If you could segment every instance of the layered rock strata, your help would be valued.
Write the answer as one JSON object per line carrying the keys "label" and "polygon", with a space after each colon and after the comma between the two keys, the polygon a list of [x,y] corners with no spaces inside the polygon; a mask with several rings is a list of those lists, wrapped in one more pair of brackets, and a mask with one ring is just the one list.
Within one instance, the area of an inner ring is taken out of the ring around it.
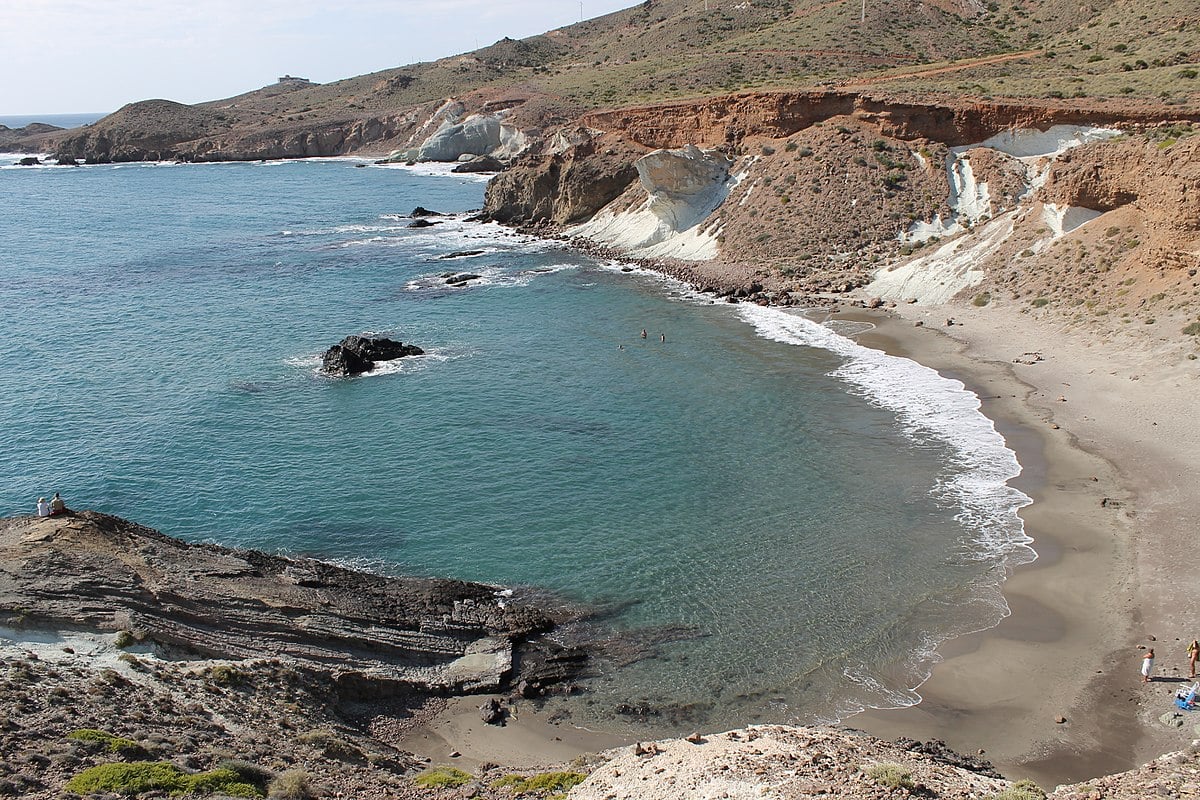
{"label": "layered rock strata", "polygon": [[23,627],[128,633],[135,641],[151,644],[164,654],[223,659],[284,658],[296,668],[324,675],[356,692],[368,686],[375,695],[415,690],[438,693],[496,690],[520,679],[542,683],[555,678],[529,672],[537,664],[548,665],[547,674],[566,679],[581,659],[541,636],[556,625],[548,613],[498,595],[493,587],[450,580],[385,577],[356,572],[311,559],[277,557],[258,552],[184,543],[143,526],[97,512],[85,511],[63,517],[0,520],[0,614],[11,616]]}

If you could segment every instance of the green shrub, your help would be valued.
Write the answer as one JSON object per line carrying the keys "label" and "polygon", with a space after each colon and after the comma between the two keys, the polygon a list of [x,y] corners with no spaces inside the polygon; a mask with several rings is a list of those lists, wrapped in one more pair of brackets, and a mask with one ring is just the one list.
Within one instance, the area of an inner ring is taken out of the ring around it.
{"label": "green shrub", "polygon": [[138,642],[137,641],[133,634],[128,631],[123,630],[118,632],[113,643],[118,649],[125,649],[134,645]]}
{"label": "green shrub", "polygon": [[492,783],[492,788],[511,788],[515,793],[544,792],[565,793],[586,779],[587,775],[577,772],[549,772],[526,777],[515,774],[507,775]]}
{"label": "green shrub", "polygon": [[1046,799],[1046,793],[1034,782],[1026,779],[1018,781],[1013,786],[998,793],[988,796],[988,800],[1042,800]]}
{"label": "green shrub", "polygon": [[237,685],[241,683],[244,677],[240,671],[229,665],[217,665],[211,668],[209,672],[212,682],[219,686],[225,687],[229,687]]}
{"label": "green shrub", "polygon": [[232,770],[218,769],[206,773],[190,774],[170,763],[135,762],[102,764],[88,769],[73,777],[66,785],[67,791],[82,795],[108,792],[132,796],[154,791],[177,795],[200,794],[218,794],[235,797],[255,798],[263,796],[261,790],[250,784],[244,783],[238,774]]}
{"label": "green shrub", "polygon": [[184,776],[184,788],[179,794],[217,794],[235,797],[254,798],[262,797],[264,793],[258,786],[244,782],[240,775],[235,771],[226,769],[215,769],[208,772]]}
{"label": "green shrub", "polygon": [[980,307],[986,306],[990,303],[991,297],[990,292],[982,292],[975,296],[972,301],[973,305]]}
{"label": "green shrub", "polygon": [[1032,303],[1033,306],[1039,308],[1043,307],[1049,304],[1050,301],[1049,298],[1043,297],[1038,297],[1033,300]]}
{"label": "green shrub", "polygon": [[1176,73],[1176,77],[1190,79],[1196,78],[1199,73],[1196,69],[1187,68]]}
{"label": "green shrub", "polygon": [[136,741],[120,737],[95,729],[77,729],[67,734],[67,738],[77,741],[100,743],[108,753],[120,753],[128,751],[139,751],[144,748]]}
{"label": "green shrub", "polygon": [[902,788],[910,790],[915,787],[911,772],[905,769],[901,765],[892,763],[878,763],[868,766],[865,771],[867,776],[876,783],[890,789],[897,789]]}
{"label": "green shrub", "polygon": [[316,796],[312,788],[310,776],[302,770],[295,769],[285,771],[272,780],[269,786],[267,797],[273,800],[309,800]]}
{"label": "green shrub", "polygon": [[1182,332],[1187,335],[1200,335],[1200,322],[1193,322],[1183,328]]}
{"label": "green shrub", "polygon": [[472,780],[472,776],[462,770],[447,766],[441,766],[426,770],[414,778],[414,783],[418,786],[424,788],[453,788],[465,785]]}

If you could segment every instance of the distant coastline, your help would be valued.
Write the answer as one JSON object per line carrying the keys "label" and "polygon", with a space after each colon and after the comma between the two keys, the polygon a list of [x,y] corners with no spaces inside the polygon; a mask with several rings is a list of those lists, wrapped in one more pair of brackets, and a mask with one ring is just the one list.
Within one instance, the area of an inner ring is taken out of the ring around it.
{"label": "distant coastline", "polygon": [[0,115],[0,125],[13,129],[21,128],[34,123],[43,123],[66,129],[78,127],[93,123],[112,112],[94,112],[90,113],[78,112],[80,113],[19,115]]}

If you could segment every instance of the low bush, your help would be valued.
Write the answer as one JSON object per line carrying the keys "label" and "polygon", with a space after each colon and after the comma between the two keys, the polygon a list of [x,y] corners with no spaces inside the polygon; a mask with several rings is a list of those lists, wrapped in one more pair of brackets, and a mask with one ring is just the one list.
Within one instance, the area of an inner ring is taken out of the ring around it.
{"label": "low bush", "polygon": [[418,786],[424,788],[453,788],[462,786],[471,781],[472,776],[462,770],[447,766],[441,766],[426,770],[415,777],[413,782]]}
{"label": "low bush", "polygon": [[272,780],[269,786],[267,796],[271,800],[310,800],[316,796],[311,784],[311,779],[306,771],[295,769],[285,771]]}
{"label": "low bush", "polygon": [[240,671],[229,665],[216,665],[210,669],[209,673],[212,681],[218,686],[229,687],[237,685],[242,682],[244,677]]}
{"label": "low bush", "polygon": [[94,729],[78,729],[67,734],[67,738],[72,740],[100,744],[108,753],[122,753],[132,751],[139,751],[143,749],[139,743],[133,740],[113,735],[106,732]]}
{"label": "low bush", "polygon": [[1020,780],[1011,787],[1001,792],[988,796],[987,800],[1045,800],[1046,794],[1038,785],[1029,780]]}
{"label": "low bush", "polygon": [[899,764],[889,763],[877,763],[866,768],[865,773],[871,780],[880,785],[893,790],[902,788],[912,790],[915,786],[911,773]]}
{"label": "low bush", "polygon": [[232,770],[221,769],[195,774],[186,773],[176,766],[165,762],[104,763],[88,769],[73,777],[66,785],[66,790],[77,794],[114,793],[130,796],[151,792],[165,792],[178,795],[196,794],[201,795],[218,794],[231,797],[262,798],[262,791],[254,785],[243,782],[240,776]]}
{"label": "low bush", "polygon": [[516,793],[539,792],[565,793],[586,779],[587,775],[577,772],[547,772],[527,777],[515,774],[505,776],[492,783],[492,788],[510,788]]}
{"label": "low bush", "polygon": [[1200,335],[1200,322],[1192,322],[1183,328],[1182,332],[1187,335]]}

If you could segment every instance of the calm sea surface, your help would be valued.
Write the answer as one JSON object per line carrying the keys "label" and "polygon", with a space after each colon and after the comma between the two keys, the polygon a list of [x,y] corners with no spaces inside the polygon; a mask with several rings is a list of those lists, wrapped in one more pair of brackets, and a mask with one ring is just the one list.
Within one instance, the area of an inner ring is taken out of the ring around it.
{"label": "calm sea surface", "polygon": [[[1006,566],[1032,557],[1015,511],[1027,498],[1004,485],[1019,469],[971,394],[919,365],[870,351],[794,312],[712,303],[652,274],[633,272],[463,217],[481,204],[483,184],[476,180],[334,160],[262,164],[0,168],[0,513],[30,513],[37,497],[59,489],[69,504],[123,515],[181,538],[316,556],[392,573],[443,575],[510,585],[534,585],[617,609],[612,623],[657,644],[652,657],[603,675],[571,710],[579,719],[615,728],[632,723],[612,711],[621,703],[662,711],[657,728],[723,727],[759,720],[832,721],[862,707],[912,703],[940,640],[995,623],[1005,611],[997,587]],[[352,333],[387,334],[429,352],[358,379],[331,380],[316,373],[320,352]],[[409,230],[406,214],[418,204],[452,214],[430,229]],[[446,287],[442,273],[462,270],[483,276],[463,288]]]}

